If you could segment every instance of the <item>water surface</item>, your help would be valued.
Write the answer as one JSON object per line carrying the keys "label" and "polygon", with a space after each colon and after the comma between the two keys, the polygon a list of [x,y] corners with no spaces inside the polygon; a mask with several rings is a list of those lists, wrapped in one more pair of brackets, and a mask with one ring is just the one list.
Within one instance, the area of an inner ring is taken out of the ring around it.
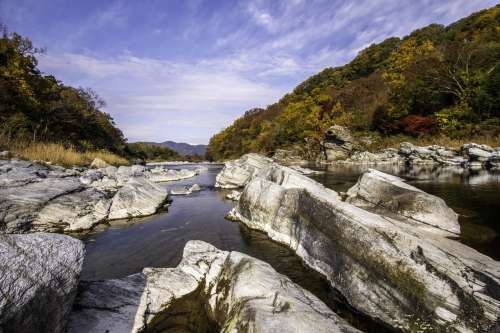
{"label": "water surface", "polygon": [[[277,270],[317,296],[335,311],[359,329],[369,332],[388,332],[387,328],[363,316],[344,304],[341,297],[331,289],[327,281],[317,273],[305,267],[297,256],[287,248],[270,240],[263,233],[251,230],[239,224],[223,219],[227,212],[233,207],[234,203],[224,198],[226,192],[214,189],[215,177],[220,170],[221,166],[207,165],[207,169],[194,178],[163,184],[166,188],[198,184],[204,189],[188,196],[174,196],[168,211],[144,218],[112,222],[110,226],[100,228],[94,232],[83,237],[87,250],[82,275],[82,280],[93,280],[119,278],[139,272],[145,267],[176,267],[180,261],[185,243],[190,240],[204,240],[223,250],[239,251],[268,262]],[[408,169],[402,166],[379,166],[381,171],[404,177],[411,184],[423,190],[441,197],[460,214],[460,221],[464,234],[461,241],[500,261],[500,226],[495,215],[500,197],[500,176],[486,172],[469,172],[462,169]],[[359,176],[368,167],[331,166],[322,169],[325,173],[312,177],[326,186],[338,191],[345,191],[354,184]],[[198,167],[182,165],[176,168]]]}

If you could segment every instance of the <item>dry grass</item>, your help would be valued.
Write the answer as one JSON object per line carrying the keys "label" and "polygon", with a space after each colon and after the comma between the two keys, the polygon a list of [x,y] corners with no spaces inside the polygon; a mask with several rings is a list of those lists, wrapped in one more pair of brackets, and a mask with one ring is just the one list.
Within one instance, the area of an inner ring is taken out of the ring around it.
{"label": "dry grass", "polygon": [[68,167],[73,166],[88,166],[95,158],[99,158],[112,165],[124,165],[129,164],[127,160],[117,155],[104,150],[80,152],[72,148],[65,148],[62,144],[48,143],[35,143],[27,145],[17,144],[9,147],[12,154],[20,158],[28,160],[35,160],[47,162]]}
{"label": "dry grass", "polygon": [[397,136],[383,137],[378,138],[373,144],[369,146],[369,150],[374,151],[386,148],[399,148],[399,144],[402,142],[409,142],[419,146],[438,145],[457,149],[465,143],[470,143],[485,144],[494,147],[500,147],[500,136],[478,136],[470,138],[458,139],[454,139],[444,136],[426,136],[417,138],[403,135],[395,135]]}

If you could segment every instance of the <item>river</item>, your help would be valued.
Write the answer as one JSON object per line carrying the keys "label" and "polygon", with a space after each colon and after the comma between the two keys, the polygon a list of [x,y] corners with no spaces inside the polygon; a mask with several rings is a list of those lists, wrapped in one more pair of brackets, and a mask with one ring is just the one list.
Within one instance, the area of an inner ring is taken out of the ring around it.
{"label": "river", "polygon": [[[96,280],[122,277],[139,272],[145,267],[176,267],[182,256],[182,250],[186,242],[193,239],[206,241],[223,250],[239,251],[268,262],[278,271],[317,296],[356,327],[368,332],[384,332],[388,330],[344,305],[341,298],[320,275],[303,266],[300,259],[290,250],[268,239],[265,235],[223,218],[235,203],[224,198],[227,192],[218,190],[213,187],[220,166],[210,165],[200,175],[186,180],[162,184],[168,188],[198,183],[203,190],[187,196],[174,196],[168,211],[144,218],[113,222],[108,226],[102,226],[93,232],[83,236],[87,252],[82,273],[81,280]],[[412,185],[441,197],[459,214],[463,235],[460,241],[500,261],[500,223],[496,215],[500,201],[500,175],[482,171],[470,172],[459,169],[430,169],[426,168],[410,169],[400,166],[381,166],[376,169],[405,177]],[[359,176],[367,167],[340,166],[319,168],[323,173],[312,177],[327,186],[338,191],[345,191],[354,184]],[[195,168],[199,165],[181,165],[168,168]]]}

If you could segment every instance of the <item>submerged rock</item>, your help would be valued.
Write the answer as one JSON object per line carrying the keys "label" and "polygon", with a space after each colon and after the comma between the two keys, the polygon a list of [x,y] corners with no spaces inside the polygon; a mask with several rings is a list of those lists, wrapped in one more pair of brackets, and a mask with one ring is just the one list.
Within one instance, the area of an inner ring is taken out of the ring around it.
{"label": "submerged rock", "polygon": [[6,333],[11,332],[65,332],[67,322],[77,289],[79,275],[82,267],[84,254],[84,246],[81,241],[64,235],[40,233],[22,235],[0,235],[0,306],[0,330]]}
{"label": "submerged rock", "polygon": [[242,332],[250,329],[255,332],[359,332],[340,318],[312,294],[295,284],[288,278],[278,273],[268,264],[242,253],[221,251],[206,243],[199,241],[189,241],[185,247],[182,261],[177,268],[145,268],[142,273],[121,279],[83,283],[70,320],[68,333],[91,332],[203,332],[213,331],[228,332]]}
{"label": "submerged rock", "polygon": [[309,188],[292,188],[284,186],[271,177],[255,177],[246,186],[237,205],[229,214],[230,219],[240,221],[251,228],[263,231],[273,239],[284,244],[296,252],[308,266],[324,275],[335,289],[339,291],[348,303],[356,309],[393,327],[409,332],[428,327],[445,330],[457,330],[461,332],[479,332],[492,330],[499,320],[500,312],[500,263],[458,242],[418,226],[419,222],[391,218],[370,212],[343,201],[319,195],[321,186],[316,183],[316,192],[309,183]]}
{"label": "submerged rock", "polygon": [[129,179],[127,183],[114,195],[109,212],[108,219],[118,219],[142,216],[154,214],[163,205],[167,198],[167,191],[163,188],[142,177],[134,177]]}
{"label": "submerged rock", "polygon": [[348,197],[346,201],[360,207],[382,208],[403,216],[456,234],[460,234],[460,226],[458,222],[458,215],[451,209],[446,204],[442,199],[427,193],[415,187],[405,183],[403,179],[373,169],[369,169],[359,178],[357,183],[347,191]]}

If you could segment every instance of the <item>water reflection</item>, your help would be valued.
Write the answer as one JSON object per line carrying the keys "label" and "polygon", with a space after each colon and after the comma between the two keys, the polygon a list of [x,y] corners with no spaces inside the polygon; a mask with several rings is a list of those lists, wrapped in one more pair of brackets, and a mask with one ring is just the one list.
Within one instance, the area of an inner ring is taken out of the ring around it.
{"label": "water reflection", "polygon": [[484,170],[471,170],[453,166],[445,167],[426,165],[419,166],[393,165],[378,165],[374,166],[362,165],[330,165],[314,169],[326,171],[324,173],[311,176],[326,186],[338,191],[347,191],[357,180],[360,175],[368,169],[372,168],[404,178],[412,185],[424,191],[443,198],[449,206],[459,214],[459,220],[462,230],[460,241],[469,246],[495,259],[500,261],[500,220],[497,215],[500,208],[500,172]]}

